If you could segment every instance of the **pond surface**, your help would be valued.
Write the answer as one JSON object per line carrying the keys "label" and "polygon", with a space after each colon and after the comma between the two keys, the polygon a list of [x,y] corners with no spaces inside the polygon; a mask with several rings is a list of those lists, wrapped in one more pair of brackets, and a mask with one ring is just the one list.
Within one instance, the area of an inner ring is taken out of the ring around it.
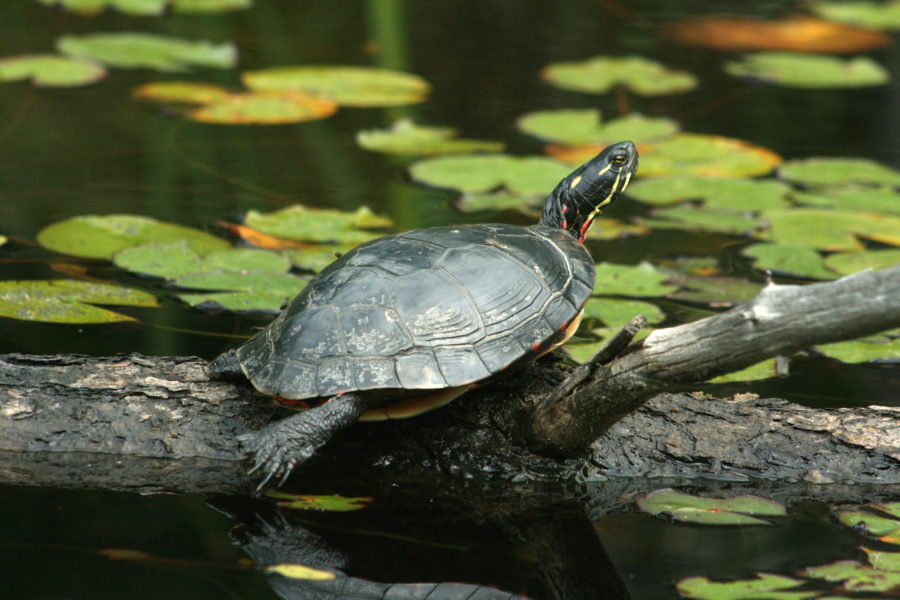
{"label": "pond surface", "polygon": [[[505,0],[333,1],[259,0],[254,8],[216,15],[128,16],[109,11],[89,18],[26,0],[11,0],[0,18],[0,56],[50,52],[60,35],[104,31],[144,31],[237,43],[239,69],[198,71],[173,77],[237,87],[240,70],[291,64],[344,64],[380,66],[417,73],[433,86],[428,101],[408,107],[343,109],[325,121],[266,127],[208,125],[187,121],[160,107],[132,100],[131,89],[146,82],[174,78],[147,70],[114,69],[97,85],[68,89],[38,88],[25,83],[0,83],[0,233],[11,238],[0,256],[2,279],[61,278],[59,262],[89,267],[89,275],[149,290],[160,296],[160,308],[125,309],[137,322],[114,325],[58,325],[0,319],[0,352],[215,356],[267,319],[190,310],[153,281],[124,273],[104,262],[65,258],[36,246],[35,234],[50,223],[82,214],[132,213],[217,232],[220,220],[236,221],[248,209],[268,211],[294,203],[344,209],[365,205],[394,219],[399,229],[490,219],[528,223],[516,213],[460,213],[453,206],[457,193],[420,186],[407,179],[404,160],[363,150],[354,141],[358,130],[387,126],[400,117],[457,128],[465,137],[503,140],[514,154],[538,154],[543,145],[515,130],[516,119],[527,111],[556,108],[597,108],[610,117],[626,110],[675,119],[686,130],[738,138],[775,151],[786,159],[814,156],[856,156],[900,166],[900,47],[896,42],[872,55],[895,76],[889,85],[860,89],[811,91],[763,85],[732,77],[721,71],[722,53],[676,45],[660,34],[662,24],[700,14],[775,17],[802,10],[793,3],[546,0],[524,3]],[[226,534],[236,522],[197,496],[144,496],[98,491],[0,487],[0,564],[6,565],[0,597],[17,599],[84,598],[276,598],[264,576],[249,568]],[[673,582],[686,577],[747,578],[760,571],[789,574],[798,568],[844,558],[860,558],[861,537],[833,520],[825,503],[789,505],[789,517],[768,528],[711,528],[669,523],[643,514],[623,499],[622,509],[586,520],[633,598],[678,598]],[[379,510],[300,520],[352,556],[346,574],[371,581],[459,581],[488,585],[537,599],[548,598],[543,555],[501,527],[481,522],[462,523],[427,513],[432,489],[413,490],[394,496],[360,482],[337,482],[333,492],[376,497]],[[827,358],[797,362],[790,377],[753,384],[730,384],[713,391],[723,395],[751,390],[817,406],[898,405],[898,369],[887,365],[846,365]],[[550,62],[583,59],[600,54],[645,56],[698,75],[699,87],[685,94],[650,97],[619,94],[589,95],[559,90],[539,80],[538,72]],[[595,259],[628,264],[686,257],[715,257],[726,274],[763,279],[737,251],[746,243],[740,236],[667,230],[650,235],[589,243]],[[671,323],[709,314],[708,307],[674,302],[661,304]],[[859,486],[855,503],[900,498],[900,490]],[[644,204],[621,202],[609,212],[622,219],[648,212]],[[124,549],[151,554],[152,560],[115,560],[101,551]],[[548,521],[575,522],[570,506],[544,515]],[[727,490],[727,485],[693,481],[691,491]],[[574,497],[594,493],[579,487]]]}

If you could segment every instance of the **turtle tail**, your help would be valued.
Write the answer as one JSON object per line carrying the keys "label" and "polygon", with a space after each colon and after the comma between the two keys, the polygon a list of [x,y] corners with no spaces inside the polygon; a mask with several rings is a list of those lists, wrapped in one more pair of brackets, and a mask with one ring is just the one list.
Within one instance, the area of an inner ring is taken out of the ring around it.
{"label": "turtle tail", "polygon": [[211,362],[208,367],[210,377],[214,379],[227,379],[244,378],[244,374],[242,370],[237,356],[236,349],[230,349],[220,355]]}

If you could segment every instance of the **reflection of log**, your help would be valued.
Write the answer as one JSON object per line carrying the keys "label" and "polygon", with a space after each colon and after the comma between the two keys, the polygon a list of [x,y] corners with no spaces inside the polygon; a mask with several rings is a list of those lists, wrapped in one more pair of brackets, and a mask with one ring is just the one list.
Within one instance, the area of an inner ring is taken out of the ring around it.
{"label": "reflection of log", "polygon": [[[777,400],[735,402],[687,396],[660,396],[635,413],[622,418],[668,385],[702,379],[810,345],[863,335],[900,325],[900,266],[824,284],[769,287],[747,306],[683,326],[659,331],[604,364],[568,370],[549,358],[527,368],[520,376],[473,392],[446,408],[407,422],[357,425],[326,447],[322,454],[364,464],[403,464],[466,471],[476,470],[570,472],[586,467],[596,472],[650,475],[713,472],[739,478],[750,473],[776,479],[805,479],[809,481],[900,481],[900,411],[888,409],[816,410]],[[209,380],[203,360],[192,358],[38,356],[0,356],[0,483],[84,485],[122,489],[240,489],[249,485],[235,436],[272,419],[279,409],[245,386]],[[522,449],[529,447],[553,455],[570,456],[589,445],[599,432],[592,460],[544,461]]]}

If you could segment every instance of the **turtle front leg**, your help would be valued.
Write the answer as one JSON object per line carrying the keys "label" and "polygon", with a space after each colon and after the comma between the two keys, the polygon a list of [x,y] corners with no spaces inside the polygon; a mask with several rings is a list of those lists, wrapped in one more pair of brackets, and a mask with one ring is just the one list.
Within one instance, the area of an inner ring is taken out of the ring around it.
{"label": "turtle front leg", "polygon": [[365,410],[364,403],[358,394],[347,394],[333,397],[321,405],[268,425],[257,431],[239,436],[239,440],[244,444],[248,451],[255,455],[255,463],[250,473],[259,470],[265,475],[257,489],[261,489],[272,477],[280,477],[279,485],[283,484],[294,467],[308,459],[315,451],[337,433],[354,423]]}

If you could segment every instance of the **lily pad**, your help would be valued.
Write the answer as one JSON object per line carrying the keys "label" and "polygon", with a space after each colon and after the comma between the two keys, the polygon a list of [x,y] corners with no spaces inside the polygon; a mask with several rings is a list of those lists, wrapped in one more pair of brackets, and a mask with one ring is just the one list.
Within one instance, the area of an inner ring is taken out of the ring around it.
{"label": "lily pad", "polygon": [[845,252],[832,254],[824,259],[824,263],[831,269],[842,275],[848,275],[866,269],[878,270],[900,264],[900,249],[889,249],[885,250],[869,250],[858,252]]}
{"label": "lily pad", "polygon": [[658,270],[650,264],[645,262],[638,265],[628,265],[608,263],[604,262],[596,265],[596,280],[594,288],[594,295],[617,295],[641,297],[649,297],[660,296],[673,292],[678,288],[664,283],[670,276]]}
{"label": "lily pad", "polygon": [[290,262],[287,257],[265,250],[244,248],[214,251],[204,257],[192,249],[185,239],[169,243],[153,243],[129,247],[115,254],[112,261],[119,267],[139,274],[156,276],[168,279],[174,279],[184,275],[206,271],[225,271],[229,272],[260,271],[286,272],[290,267]]}
{"label": "lily pad", "polygon": [[35,86],[58,87],[74,87],[92,84],[104,78],[108,72],[105,68],[94,61],[53,55],[23,55],[0,59],[0,81],[9,81],[30,80]]}
{"label": "lily pad", "polygon": [[893,572],[900,572],[900,553],[894,552],[876,551],[863,547],[862,549],[866,554],[870,563],[875,569]]}
{"label": "lily pad", "polygon": [[702,200],[704,207],[729,210],[733,212],[755,212],[788,207],[787,195],[791,188],[780,182],[768,180],[763,181],[714,177],[689,176],[639,180],[628,188],[628,196],[646,203],[656,205],[666,205],[691,200]]}
{"label": "lily pad", "polygon": [[811,2],[809,6],[815,13],[829,20],[856,25],[872,29],[900,29],[900,0],[889,0],[880,2],[862,1],[849,2],[843,1],[820,1]]}
{"label": "lily pad", "polygon": [[429,85],[424,79],[408,73],[383,69],[347,66],[285,66],[245,72],[241,79],[248,88],[259,91],[300,91],[325,97],[343,106],[367,107],[407,105],[424,101],[429,91]]}
{"label": "lily pad", "polygon": [[[620,327],[602,327],[592,329],[591,333],[599,339],[591,341],[568,341],[562,348],[565,353],[575,362],[582,363],[594,356],[603,346],[607,340],[619,331]],[[649,327],[643,329],[638,332],[633,341],[637,341],[642,339],[651,333],[654,329]]]}
{"label": "lily pad", "polygon": [[895,519],[884,516],[880,516],[870,512],[853,510],[855,511],[843,511],[836,514],[841,523],[875,537],[889,535],[900,536],[900,519]]}
{"label": "lily pad", "polygon": [[132,91],[132,96],[139,99],[170,103],[199,104],[204,105],[226,100],[234,93],[218,85],[186,81],[156,81],[139,86]]}
{"label": "lily pad", "polygon": [[410,166],[409,171],[414,180],[437,187],[456,189],[468,193],[485,192],[502,187],[517,195],[528,195],[549,194],[560,180],[569,174],[570,169],[557,161],[542,157],[518,157],[500,154],[492,155],[473,155],[441,157],[422,160]]}
{"label": "lily pad", "polygon": [[265,571],[283,576],[292,579],[296,579],[310,581],[328,581],[336,579],[337,575],[327,570],[310,567],[301,564],[281,563],[265,567]]}
{"label": "lily pad", "polygon": [[800,600],[820,597],[820,591],[786,591],[806,583],[804,581],[783,576],[767,574],[760,574],[756,579],[727,582],[714,582],[705,577],[691,577],[678,582],[677,587],[682,597],[700,600]]}
{"label": "lily pad", "polygon": [[194,251],[202,255],[215,250],[229,248],[228,242],[199,230],[183,226],[158,221],[151,218],[135,215],[89,215],[70,218],[53,224],[40,231],[37,236],[38,242],[44,247],[57,252],[82,257],[108,259],[115,253],[128,247],[151,242],[169,242],[184,239]]}
{"label": "lily pad", "polygon": [[619,84],[640,95],[651,96],[685,92],[694,89],[697,83],[696,77],[686,72],[670,69],[659,63],[639,56],[619,57],[598,56],[584,61],[555,63],[547,66],[541,71],[541,77],[552,85],[563,89],[594,94],[606,93]]}
{"label": "lily pad", "polygon": [[900,186],[900,172],[889,167],[868,159],[837,157],[814,157],[805,159],[789,161],[784,163],[779,170],[779,174],[782,178],[808,186],[817,186],[838,185],[855,183],[870,184],[880,184]]}
{"label": "lily pad", "polygon": [[232,10],[248,8],[252,6],[252,0],[37,0],[42,4],[50,6],[61,6],[70,11],[86,15],[92,15],[97,14],[109,8],[121,13],[134,16],[158,16],[163,14],[170,5],[174,11],[184,13],[218,13]]}
{"label": "lily pad", "polygon": [[862,56],[844,59],[826,55],[804,55],[786,52],[762,52],[745,55],[739,60],[727,62],[725,66],[726,72],[734,76],[751,78],[788,87],[812,89],[841,88],[851,88],[884,85],[890,78],[888,72],[872,59]]}
{"label": "lily pad", "polygon": [[457,138],[457,131],[451,128],[422,126],[416,124],[409,119],[399,119],[389,129],[364,130],[357,133],[356,140],[359,145],[367,150],[391,154],[414,155],[431,155],[482,152],[502,152],[505,145],[497,141]]}
{"label": "lily pad", "polygon": [[777,243],[787,245],[801,245],[824,250],[834,251],[847,250],[858,251],[863,249],[856,235],[879,239],[883,237],[896,236],[900,229],[900,217],[881,215],[877,213],[861,213],[822,209],[770,210],[766,216],[770,224],[770,230],[761,236]]}
{"label": "lily pad", "polygon": [[269,490],[265,492],[265,495],[276,500],[278,504],[286,508],[294,509],[339,512],[355,511],[365,508],[375,500],[371,497],[347,497],[336,495],[301,495]]}
{"label": "lily pad", "polygon": [[640,301],[593,297],[588,300],[584,308],[584,317],[588,319],[595,319],[601,321],[607,326],[611,328],[621,327],[628,323],[632,318],[639,314],[646,316],[649,324],[660,323],[665,319],[665,315],[661,309],[654,304]]}
{"label": "lily pad", "polygon": [[800,574],[833,582],[841,582],[842,587],[851,592],[882,592],[891,590],[900,585],[900,572],[885,571],[851,560],[847,560],[805,569]]}
{"label": "lily pad", "polygon": [[[849,363],[855,363],[868,362],[886,359],[900,359],[900,339],[882,336],[873,338],[866,338],[858,340],[823,345],[816,347],[819,351],[828,356]],[[898,528],[900,528],[900,522],[897,522]]]}
{"label": "lily pad", "polygon": [[762,228],[762,224],[759,219],[723,211],[707,210],[700,208],[681,206],[667,209],[654,211],[652,218],[639,218],[637,222],[649,228],[662,229],[679,229],[691,231],[707,231],[731,234],[744,234]]}
{"label": "lily pad", "polygon": [[317,273],[336,260],[339,255],[346,253],[357,246],[354,244],[321,244],[303,248],[296,248],[285,251],[285,254],[293,265],[300,269]]}
{"label": "lily pad", "polygon": [[635,113],[602,123],[600,111],[591,109],[562,109],[528,113],[519,118],[517,125],[520,131],[543,140],[571,145],[595,144],[605,145],[627,139],[637,143],[669,137],[678,132],[678,125],[674,121],[664,118],[651,118]]}
{"label": "lily pad", "polygon": [[754,266],[759,269],[818,279],[836,279],[836,274],[825,267],[822,256],[815,250],[808,246],[781,244],[754,244],[744,249],[741,254],[754,260]]}
{"label": "lily pad", "polygon": [[900,214],[900,193],[888,187],[876,188],[864,188],[856,186],[842,186],[844,187],[819,189],[814,192],[794,192],[790,195],[794,201],[802,205],[829,207],[853,211],[864,211]]}
{"label": "lily pad", "polygon": [[151,307],[158,306],[155,296],[145,292],[110,284],[70,280],[30,280],[26,281],[0,281],[0,316],[23,320],[47,322],[80,324],[134,321],[132,317],[94,306],[94,304]]}
{"label": "lily pad", "polygon": [[706,498],[694,496],[667,488],[655,491],[637,500],[637,504],[640,509],[653,515],[665,515],[678,521],[707,524],[728,525],[771,524],[770,522],[748,515],[781,516],[786,514],[784,506],[776,502],[753,496],[747,495],[724,499]]}
{"label": "lily pad", "polygon": [[224,291],[207,293],[182,293],[176,297],[194,307],[223,309],[238,312],[278,312],[284,303],[298,294],[307,284],[306,280],[288,273],[259,271],[235,272],[222,270],[188,274],[177,278],[174,283],[177,287]]}
{"label": "lily pad", "polygon": [[708,382],[714,384],[725,383],[755,381],[762,380],[771,378],[777,375],[776,359],[770,359],[755,364],[741,370],[733,372],[712,379]]}
{"label": "lily pad", "polygon": [[123,68],[147,68],[171,72],[180,72],[187,71],[192,67],[230,68],[237,62],[237,47],[231,43],[217,43],[201,40],[192,40],[140,32],[114,32],[63,36],[57,40],[57,49],[64,54],[77,57],[94,59],[109,66]]}
{"label": "lily pad", "polygon": [[329,209],[311,208],[299,205],[293,205],[277,211],[266,213],[252,210],[247,213],[244,221],[245,225],[269,235],[291,240],[321,242],[340,242],[350,244],[358,244],[384,234],[364,230],[371,229],[381,229],[393,226],[393,220],[376,215],[367,207],[361,207],[352,212]]}
{"label": "lily pad", "polygon": [[677,291],[667,294],[668,298],[706,304],[712,307],[729,307],[739,303],[747,301],[755,297],[762,288],[761,284],[734,277],[728,277],[709,275],[677,275],[669,279],[670,283],[679,285]]}
{"label": "lily pad", "polygon": [[782,162],[781,157],[770,150],[738,139],[708,135],[683,133],[673,138],[642,148],[640,174],[645,177],[657,177],[667,175],[698,175],[710,177],[724,177],[741,178],[767,174]]}

